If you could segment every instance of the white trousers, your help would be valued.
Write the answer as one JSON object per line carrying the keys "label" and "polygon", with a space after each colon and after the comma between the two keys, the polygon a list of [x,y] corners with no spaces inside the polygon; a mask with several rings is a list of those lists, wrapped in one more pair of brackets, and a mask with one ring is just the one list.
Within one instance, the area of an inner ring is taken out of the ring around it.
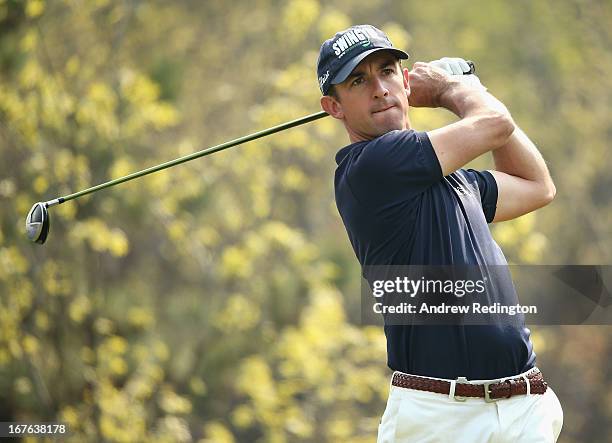
{"label": "white trousers", "polygon": [[[455,400],[447,395],[398,387],[391,385],[387,405],[378,429],[377,443],[499,443],[555,443],[561,431],[563,420],[563,412],[557,396],[549,386],[544,394],[519,395],[489,403],[485,402],[483,398],[468,398],[463,402]],[[467,383],[482,383],[490,380],[472,380]]]}

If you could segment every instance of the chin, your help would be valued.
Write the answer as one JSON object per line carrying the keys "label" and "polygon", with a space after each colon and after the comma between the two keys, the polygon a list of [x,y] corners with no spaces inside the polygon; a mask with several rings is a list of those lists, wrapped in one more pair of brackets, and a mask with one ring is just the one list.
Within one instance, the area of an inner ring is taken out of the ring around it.
{"label": "chin", "polygon": [[378,116],[374,113],[373,126],[379,129],[384,131],[384,133],[394,130],[401,130],[406,128],[405,120],[399,117],[393,113],[388,113],[388,115],[382,115]]}
{"label": "chin", "polygon": [[405,129],[405,126],[403,121],[389,121],[385,122],[380,122],[379,124],[375,125],[376,132],[380,133],[377,135],[382,135],[388,132],[396,130],[400,130]]}

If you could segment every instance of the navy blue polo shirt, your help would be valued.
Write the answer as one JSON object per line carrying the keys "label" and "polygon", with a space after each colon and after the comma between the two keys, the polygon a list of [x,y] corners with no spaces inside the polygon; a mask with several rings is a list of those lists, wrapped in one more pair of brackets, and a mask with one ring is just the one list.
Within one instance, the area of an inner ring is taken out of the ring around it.
{"label": "navy blue polo shirt", "polygon": [[[494,218],[497,200],[497,183],[490,172],[462,168],[444,177],[435,152],[426,133],[412,130],[395,130],[369,141],[354,143],[343,148],[336,155],[335,191],[336,203],[356,255],[362,266],[381,265],[478,265],[482,267],[507,264],[504,254],[491,236],[488,224]],[[412,374],[451,379],[464,376],[470,379],[491,379],[514,375],[527,371],[535,365],[535,354],[529,337],[530,332],[522,321],[514,325],[386,325],[388,368]]]}

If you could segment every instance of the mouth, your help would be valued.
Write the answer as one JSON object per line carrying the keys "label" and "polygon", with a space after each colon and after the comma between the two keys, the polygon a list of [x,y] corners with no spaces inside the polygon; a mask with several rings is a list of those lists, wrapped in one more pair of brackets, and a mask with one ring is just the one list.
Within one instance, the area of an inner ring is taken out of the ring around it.
{"label": "mouth", "polygon": [[371,113],[375,114],[384,112],[395,107],[395,105],[390,105],[388,106],[373,112]]}

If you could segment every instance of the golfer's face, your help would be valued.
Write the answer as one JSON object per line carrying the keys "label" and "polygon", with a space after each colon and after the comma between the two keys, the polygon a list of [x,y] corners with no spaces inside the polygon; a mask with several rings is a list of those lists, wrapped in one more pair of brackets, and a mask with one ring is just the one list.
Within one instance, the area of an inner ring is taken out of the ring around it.
{"label": "golfer's face", "polygon": [[408,129],[407,115],[408,107],[408,85],[398,61],[393,55],[386,51],[379,51],[367,57],[358,65],[344,82],[336,86],[338,93],[347,129],[360,139],[368,140],[393,130]]}

